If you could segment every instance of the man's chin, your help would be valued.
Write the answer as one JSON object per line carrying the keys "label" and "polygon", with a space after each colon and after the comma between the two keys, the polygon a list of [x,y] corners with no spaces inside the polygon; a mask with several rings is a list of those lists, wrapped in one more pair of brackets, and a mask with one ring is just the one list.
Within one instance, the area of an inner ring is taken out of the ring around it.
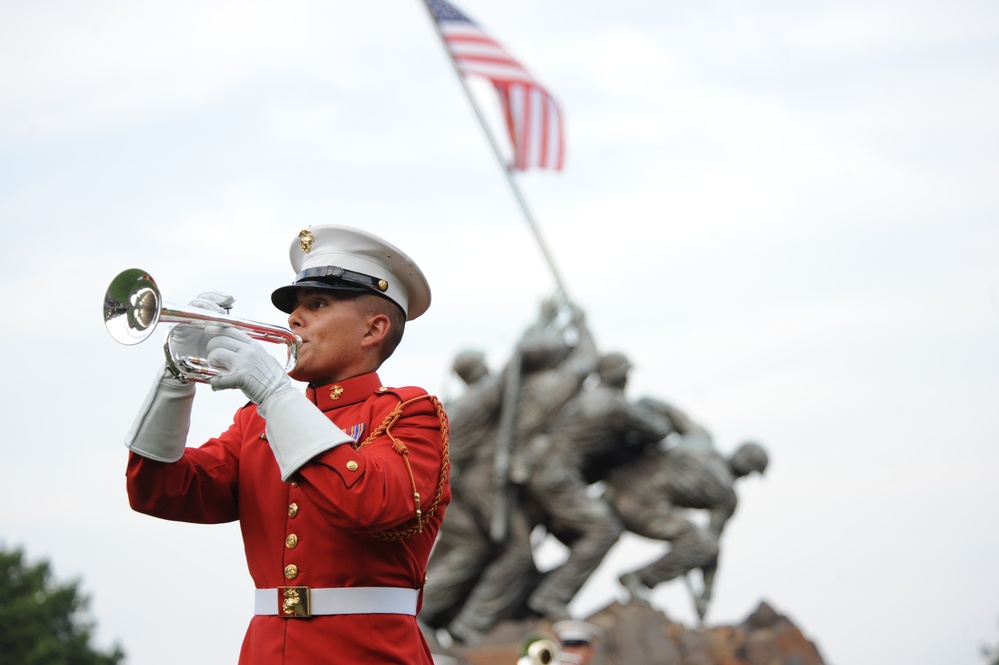
{"label": "man's chin", "polygon": [[327,375],[318,375],[314,372],[304,370],[299,372],[297,367],[288,374],[291,379],[298,382],[305,383],[313,387],[326,385],[335,381]]}

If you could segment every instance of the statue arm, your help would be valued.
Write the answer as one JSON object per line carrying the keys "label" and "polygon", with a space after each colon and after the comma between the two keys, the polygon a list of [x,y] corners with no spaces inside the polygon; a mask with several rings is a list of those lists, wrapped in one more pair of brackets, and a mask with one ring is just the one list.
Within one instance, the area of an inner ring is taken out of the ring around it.
{"label": "statue arm", "polygon": [[625,442],[634,445],[640,445],[660,441],[674,430],[674,425],[670,418],[665,415],[647,407],[640,402],[631,402],[622,396],[620,411],[623,420],[622,429],[625,433]]}
{"label": "statue arm", "polygon": [[576,377],[580,383],[596,370],[599,356],[595,340],[589,328],[583,319],[582,311],[577,308],[574,312],[573,322],[578,338],[573,350],[560,367],[563,371]]}
{"label": "statue arm", "polygon": [[709,528],[710,533],[719,540],[727,523],[735,513],[737,505],[737,500],[734,491],[727,493],[726,497],[710,510]]}
{"label": "statue arm", "polygon": [[684,411],[670,404],[666,404],[665,407],[668,416],[673,423],[676,432],[683,436],[694,436],[707,441],[712,441],[711,433],[705,428],[691,419]]}
{"label": "statue arm", "polygon": [[703,583],[703,587],[699,598],[695,598],[695,602],[699,616],[703,620],[712,597],[714,581],[718,565],[718,559],[716,556],[712,563],[702,567]]}
{"label": "statue arm", "polygon": [[[694,598],[699,616],[703,619],[712,598],[713,588],[719,562],[719,555],[715,555],[711,562],[701,567],[703,582],[703,586],[699,597]],[[734,513],[736,506],[734,492],[731,499],[710,510],[709,531],[716,540],[720,539],[721,534],[725,526]]]}

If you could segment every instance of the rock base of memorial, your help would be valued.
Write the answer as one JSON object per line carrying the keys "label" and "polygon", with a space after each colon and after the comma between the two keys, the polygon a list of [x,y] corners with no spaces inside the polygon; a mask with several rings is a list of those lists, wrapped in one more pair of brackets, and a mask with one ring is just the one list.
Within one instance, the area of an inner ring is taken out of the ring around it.
{"label": "rock base of memorial", "polygon": [[[817,647],[792,621],[764,601],[743,622],[736,625],[693,628],[671,621],[662,611],[638,604],[613,604],[585,619],[603,630],[592,665],[825,665]],[[445,648],[432,644],[437,665],[516,665],[524,637],[533,632],[550,632],[552,622],[544,619],[502,622],[477,645]]]}

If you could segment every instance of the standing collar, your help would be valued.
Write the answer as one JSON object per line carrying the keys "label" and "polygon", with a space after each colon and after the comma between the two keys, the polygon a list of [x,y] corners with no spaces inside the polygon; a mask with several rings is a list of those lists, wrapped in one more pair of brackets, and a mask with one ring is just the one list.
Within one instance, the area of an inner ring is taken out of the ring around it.
{"label": "standing collar", "polygon": [[307,388],[306,395],[321,411],[327,411],[363,401],[378,391],[383,386],[376,372],[371,372],[341,381]]}

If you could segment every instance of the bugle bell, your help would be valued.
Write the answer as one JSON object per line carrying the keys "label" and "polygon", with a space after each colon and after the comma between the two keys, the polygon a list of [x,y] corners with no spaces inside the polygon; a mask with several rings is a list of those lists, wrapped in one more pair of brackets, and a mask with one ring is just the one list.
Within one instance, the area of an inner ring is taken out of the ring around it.
{"label": "bugle bell", "polygon": [[164,350],[168,367],[182,381],[206,382],[224,371],[210,364],[207,359],[184,353],[175,348],[174,337],[180,326],[193,326],[204,327],[211,324],[227,324],[238,328],[252,338],[264,342],[287,344],[286,372],[293,369],[297,361],[301,339],[287,328],[219,314],[197,307],[184,307],[165,303],[155,282],[149,274],[139,269],[128,269],[118,274],[110,284],[104,297],[103,312],[105,324],[112,337],[122,344],[133,345],[143,341],[149,337],[158,323],[173,323],[164,343]]}
{"label": "bugle bell", "polygon": [[558,661],[559,657],[559,648],[554,641],[546,639],[542,639],[534,642],[528,647],[528,655],[531,665],[552,665]]}
{"label": "bugle bell", "polygon": [[518,661],[518,665],[557,665],[561,659],[561,650],[556,639],[544,633],[530,633],[523,641],[521,646],[522,654]]}

